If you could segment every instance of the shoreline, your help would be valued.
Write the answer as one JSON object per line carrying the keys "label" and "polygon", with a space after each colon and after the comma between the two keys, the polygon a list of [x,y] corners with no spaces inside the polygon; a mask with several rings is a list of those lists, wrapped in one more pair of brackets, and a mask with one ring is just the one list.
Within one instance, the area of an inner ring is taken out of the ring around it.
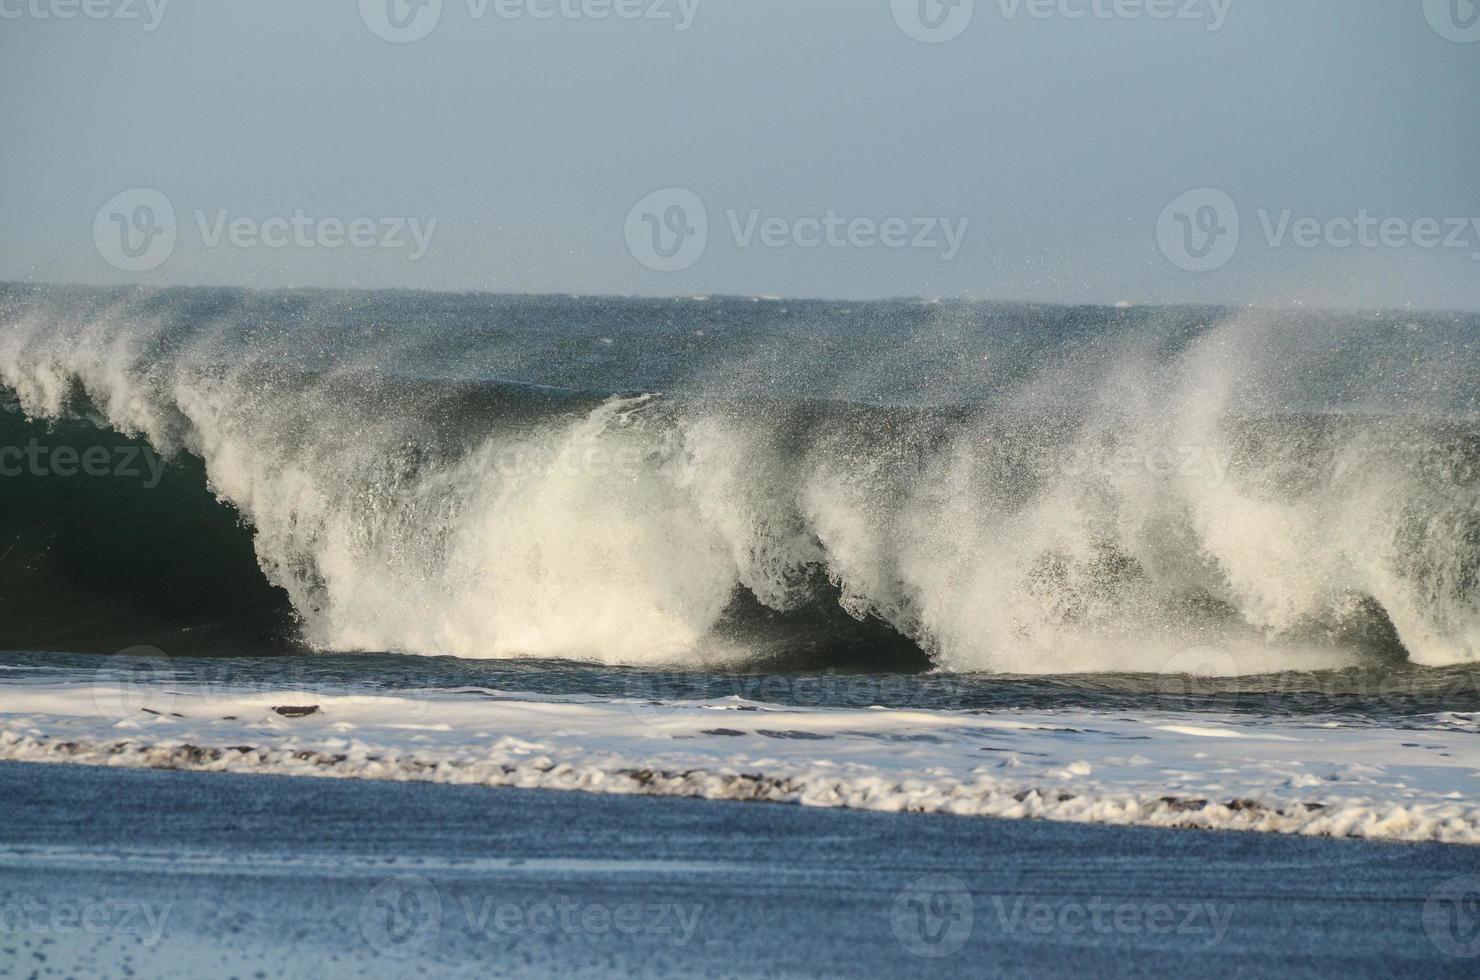
{"label": "shoreline", "polygon": [[[481,767],[459,774],[456,762],[386,759],[382,772],[372,775],[341,769],[345,756],[306,749],[116,743],[92,746],[54,739],[15,740],[10,732],[0,732],[0,764],[67,766],[111,770],[154,771],[336,781],[555,792],[607,798],[640,797],[726,804],[772,804],[796,809],[1050,823],[1069,825],[1215,833],[1474,848],[1479,841],[1470,837],[1450,838],[1369,831],[1392,824],[1394,816],[1375,816],[1344,834],[1309,827],[1323,828],[1325,804],[1301,804],[1278,809],[1251,799],[1218,800],[1169,796],[1084,797],[1041,787],[1002,792],[968,810],[968,800],[958,805],[911,806],[864,797],[846,802],[818,802],[816,789],[781,776],[644,769],[584,772],[569,764],[558,763],[532,771],[508,766]],[[1077,803],[1093,807],[1094,816],[1078,815],[1069,806]]]}
{"label": "shoreline", "polygon": [[1473,776],[1480,766],[1472,715],[1437,715],[1421,728],[1347,724],[1325,719],[1265,719],[1223,714],[1115,711],[945,710],[782,706],[729,697],[686,700],[541,696],[482,690],[344,694],[269,684],[222,687],[130,675],[130,679],[53,677],[0,685],[0,759],[101,765],[112,768],[203,770],[393,782],[424,782],[798,804],[815,808],[1046,819],[1065,823],[1244,830],[1271,834],[1480,843],[1480,809],[1473,801]]}

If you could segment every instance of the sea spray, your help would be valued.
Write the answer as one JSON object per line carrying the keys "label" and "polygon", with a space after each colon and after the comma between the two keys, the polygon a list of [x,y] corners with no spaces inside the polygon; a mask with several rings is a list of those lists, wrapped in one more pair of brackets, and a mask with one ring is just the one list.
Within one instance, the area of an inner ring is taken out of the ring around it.
{"label": "sea spray", "polygon": [[322,650],[377,650],[477,658],[548,657],[630,664],[696,662],[757,635],[756,620],[784,633],[826,607],[891,630],[949,670],[1027,673],[1173,671],[1187,649],[1217,648],[1224,673],[1247,674],[1403,659],[1434,666],[1474,660],[1480,652],[1480,427],[1475,420],[1475,324],[1457,319],[1196,311],[1127,311],[900,304],[798,304],[798,314],[750,302],[591,301],[229,291],[117,291],[8,287],[0,336],[0,380],[32,427],[94,425],[140,440],[165,457],[199,459],[207,487],[245,523],[263,576],[290,599],[300,640]]}

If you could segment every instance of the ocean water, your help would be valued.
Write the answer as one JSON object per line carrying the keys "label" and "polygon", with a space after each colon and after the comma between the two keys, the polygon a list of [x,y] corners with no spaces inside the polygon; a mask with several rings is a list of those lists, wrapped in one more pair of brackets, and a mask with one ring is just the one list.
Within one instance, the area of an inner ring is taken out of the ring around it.
{"label": "ocean water", "polygon": [[[0,849],[0,909],[10,910],[6,951],[17,970],[78,976],[114,973],[189,980],[276,975],[656,977],[1056,976],[1139,977],[1231,972],[1288,977],[1464,978],[1472,976],[1473,916],[1452,883],[1480,870],[1480,849],[1228,834],[1177,834],[1144,829],[713,804],[604,795],[423,787],[382,781],[237,778],[178,772],[0,764],[0,787],[10,818]],[[53,909],[93,909],[92,928],[16,930],[14,923],[48,922]],[[929,888],[947,884],[933,908],[920,906]],[[619,931],[608,916],[620,908],[633,916]]]}
{"label": "ocean water", "polygon": [[1453,840],[1480,839],[1473,737],[1480,694],[1480,316],[1191,308],[1082,308],[909,300],[857,303],[712,297],[668,300],[363,292],[105,289],[0,285],[0,757],[276,770],[774,799],[833,805]]}

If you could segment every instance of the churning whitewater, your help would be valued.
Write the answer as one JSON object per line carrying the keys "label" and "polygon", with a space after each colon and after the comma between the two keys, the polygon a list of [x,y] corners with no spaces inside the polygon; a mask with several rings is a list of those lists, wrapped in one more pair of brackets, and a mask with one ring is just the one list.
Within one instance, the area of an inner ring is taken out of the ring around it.
{"label": "churning whitewater", "polygon": [[[179,645],[211,643],[200,623],[281,621],[293,641],[320,650],[588,660],[611,664],[717,664],[819,648],[896,647],[948,671],[1033,674],[1210,670],[1230,676],[1403,661],[1438,667],[1480,660],[1480,319],[1469,315],[1322,314],[1214,309],[1086,309],[958,303],[793,303],[734,299],[642,300],[0,286],[0,386],[6,474],[25,506],[4,519],[12,573],[0,568],[0,588],[87,595],[93,634],[3,636],[10,649],[106,649],[130,585],[100,572],[127,542],[147,548],[194,599],[150,614],[176,624]],[[61,549],[42,532],[90,493],[99,529]],[[66,480],[63,462],[101,447],[113,479]],[[140,462],[131,478],[116,461],[131,446]]]}

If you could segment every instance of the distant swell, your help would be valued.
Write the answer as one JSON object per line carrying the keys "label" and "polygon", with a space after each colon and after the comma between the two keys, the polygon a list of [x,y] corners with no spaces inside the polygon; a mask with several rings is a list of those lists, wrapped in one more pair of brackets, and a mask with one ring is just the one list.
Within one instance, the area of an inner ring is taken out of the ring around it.
{"label": "distant swell", "polygon": [[[1436,666],[1480,659],[1480,427],[1473,413],[1473,324],[1311,321],[1296,331],[1271,316],[1185,314],[1084,326],[1070,310],[1026,351],[1001,310],[962,328],[972,310],[929,314],[954,364],[938,388],[887,389],[939,352],[874,336],[840,335],[828,324],[794,336],[738,306],[725,314],[765,338],[707,351],[714,330],[658,304],[559,308],[557,322],[529,323],[533,309],[485,300],[484,321],[463,312],[428,326],[418,297],[12,290],[0,328],[0,383],[14,402],[0,417],[0,446],[147,446],[173,461],[157,487],[136,478],[21,474],[0,480],[0,646],[79,650],[147,642],[198,652],[299,643],[325,650],[704,664],[778,657],[1030,674],[1090,671],[1253,673],[1399,659]],[[858,360],[844,377],[803,373],[817,335]],[[982,373],[977,398],[962,397],[966,370]]]}

